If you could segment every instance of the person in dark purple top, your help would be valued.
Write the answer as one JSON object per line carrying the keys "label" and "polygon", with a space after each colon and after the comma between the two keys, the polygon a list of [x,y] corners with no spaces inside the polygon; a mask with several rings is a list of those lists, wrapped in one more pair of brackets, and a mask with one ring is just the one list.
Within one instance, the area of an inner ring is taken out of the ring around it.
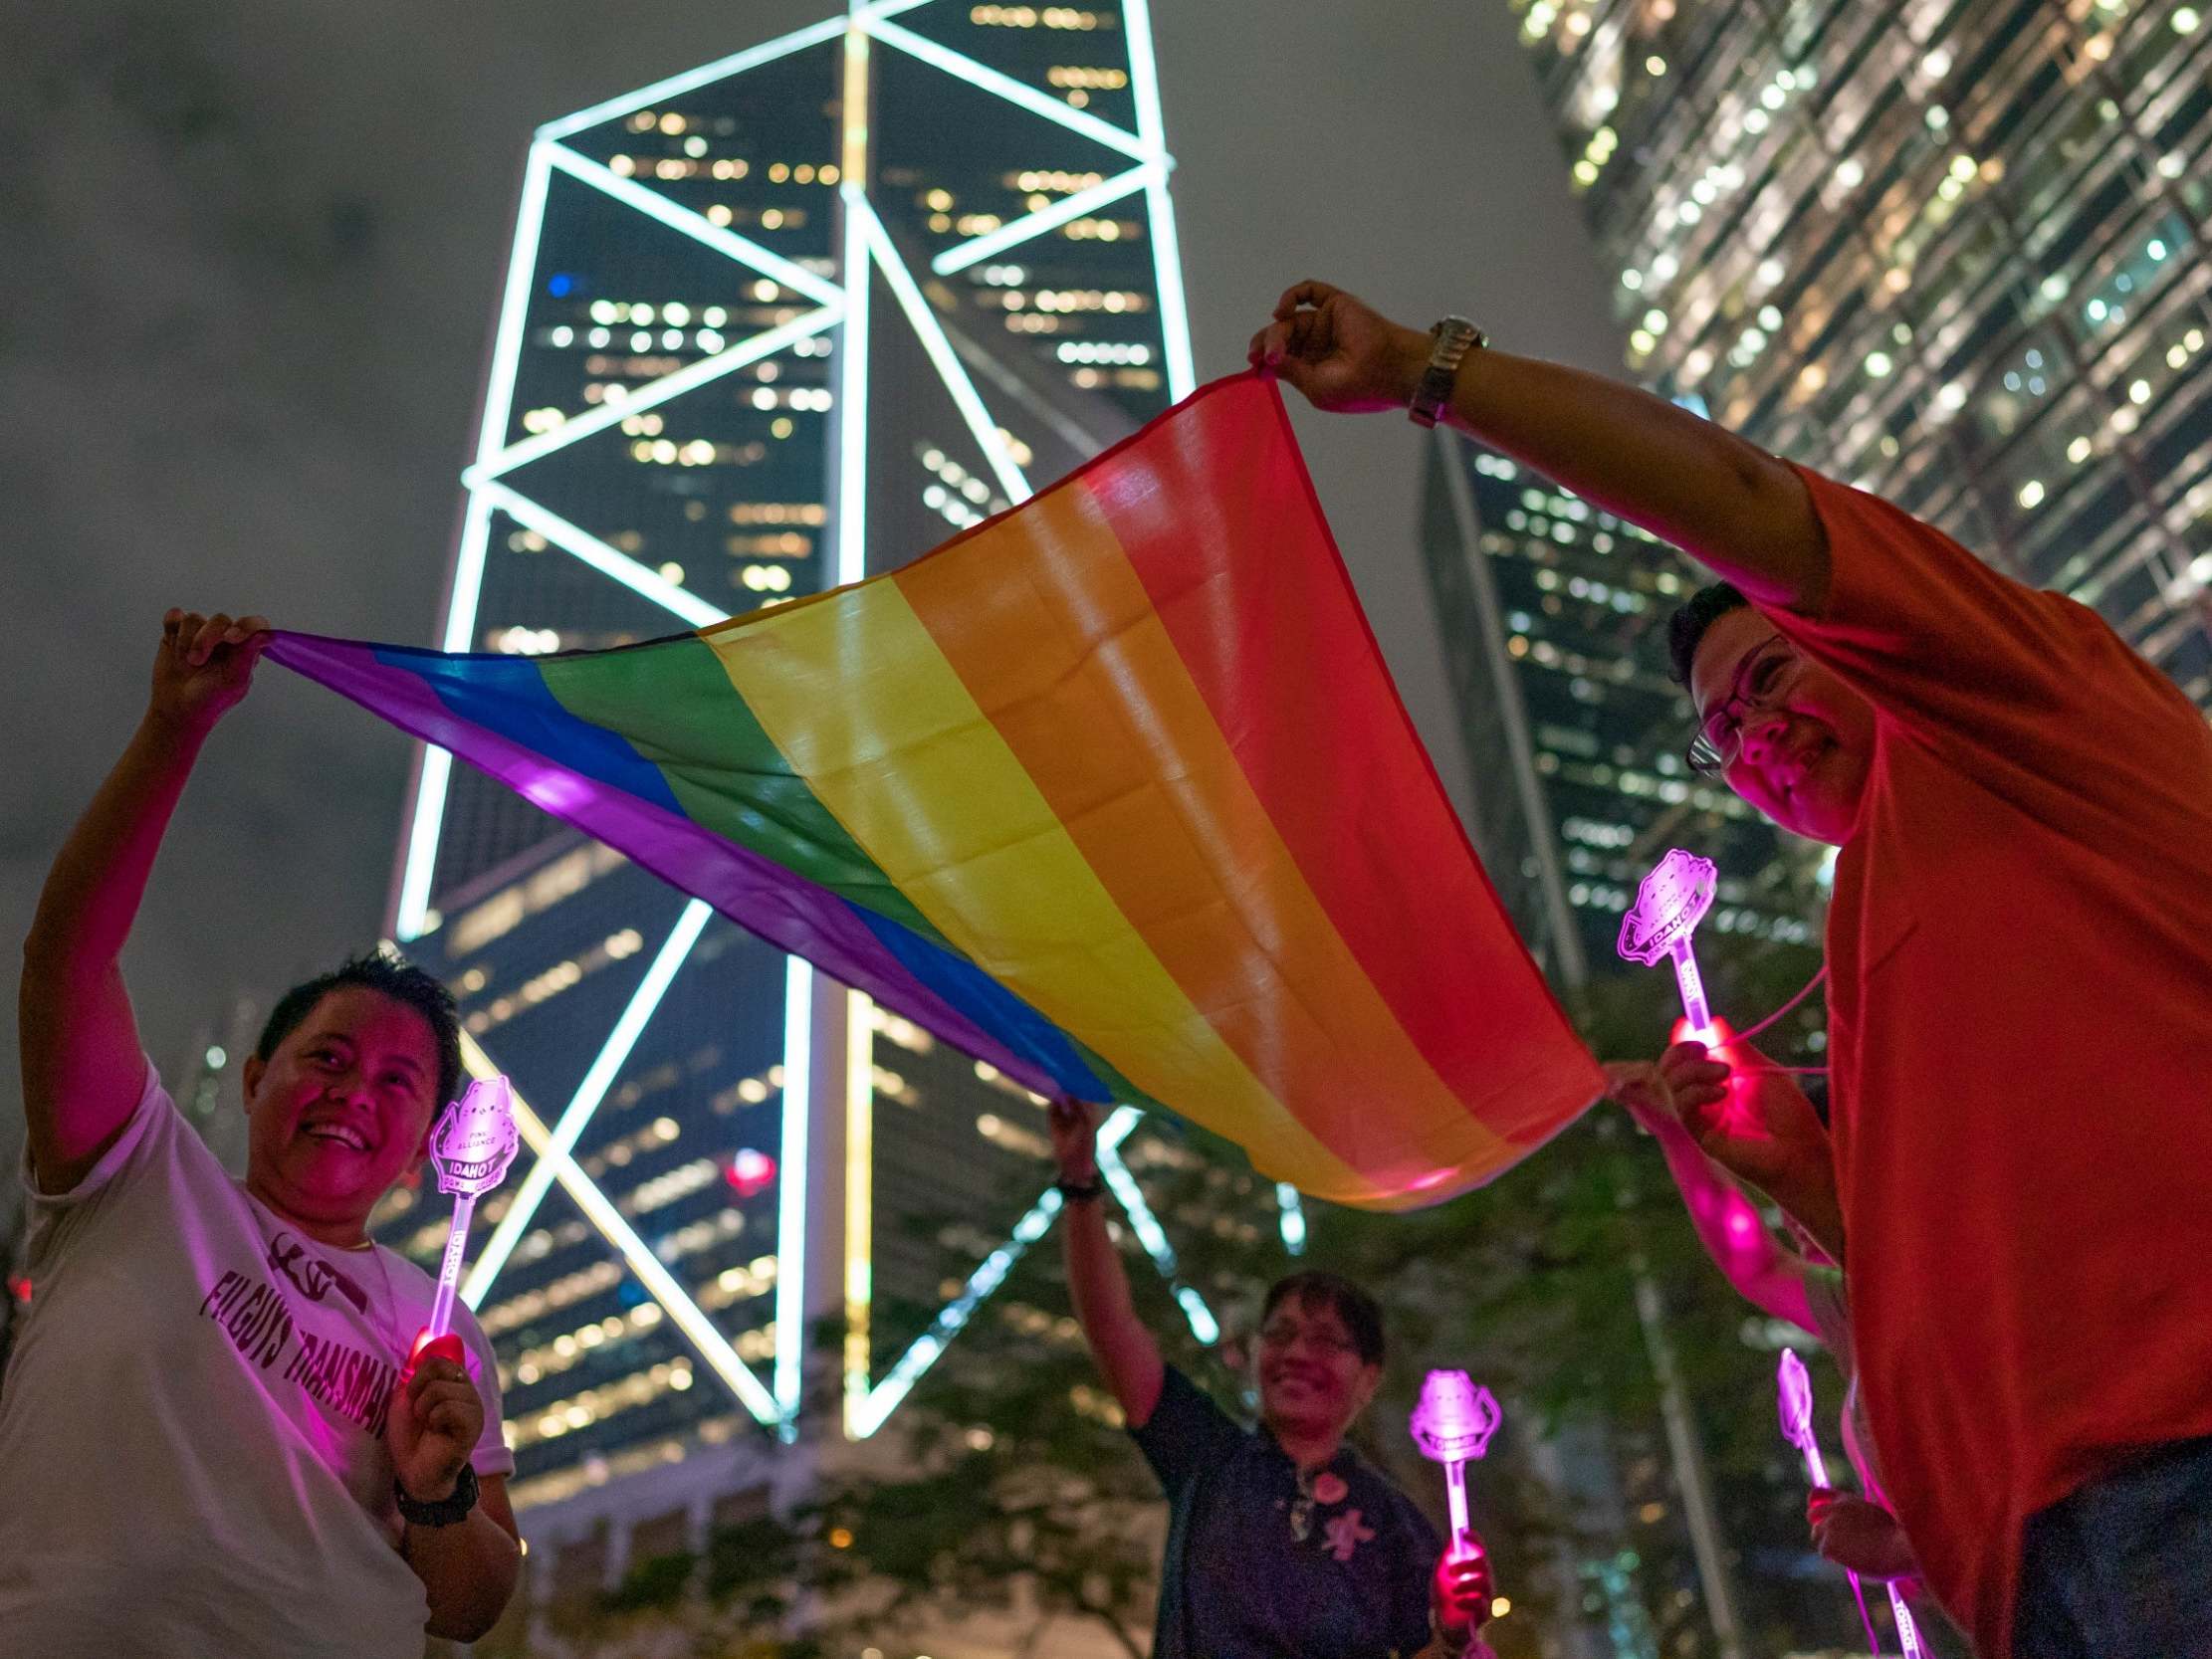
{"label": "person in dark purple top", "polygon": [[1476,1633],[1491,1607],[1491,1576],[1485,1555],[1445,1561],[1440,1539],[1412,1500],[1343,1440],[1380,1385],[1385,1348],[1380,1311],[1372,1297],[1347,1280],[1325,1273],[1297,1273],[1272,1287],[1265,1301],[1255,1353],[1261,1421],[1255,1430],[1233,1420],[1183,1372],[1165,1364],[1152,1333],[1140,1322],[1102,1211],[1096,1152],[1097,1112],[1078,1102],[1052,1108],[1052,1129],[1064,1205],[1060,1231],[1074,1308],[1096,1361],[1172,1506],[1153,1652],[1155,1659],[1449,1659],[1490,1654]]}

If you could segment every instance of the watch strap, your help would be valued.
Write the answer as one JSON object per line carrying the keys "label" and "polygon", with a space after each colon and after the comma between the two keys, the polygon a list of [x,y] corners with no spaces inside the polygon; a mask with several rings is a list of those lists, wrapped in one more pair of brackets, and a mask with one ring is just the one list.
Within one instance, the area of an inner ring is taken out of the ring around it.
{"label": "watch strap", "polygon": [[457,1478],[453,1492],[443,1501],[426,1503],[413,1499],[395,1478],[394,1489],[397,1506],[402,1517],[409,1525],[440,1528],[461,1523],[475,1509],[479,1496],[479,1484],[473,1466],[464,1464]]}
{"label": "watch strap", "polygon": [[1103,1196],[1105,1189],[1102,1177],[1095,1175],[1087,1181],[1072,1181],[1065,1178],[1055,1181],[1054,1188],[1067,1202],[1083,1202],[1097,1200]]}
{"label": "watch strap", "polygon": [[1433,345],[1430,360],[1408,409],[1411,420],[1426,428],[1435,427],[1450,397],[1460,364],[1471,351],[1487,345],[1487,335],[1464,316],[1450,315],[1439,320],[1431,330]]}

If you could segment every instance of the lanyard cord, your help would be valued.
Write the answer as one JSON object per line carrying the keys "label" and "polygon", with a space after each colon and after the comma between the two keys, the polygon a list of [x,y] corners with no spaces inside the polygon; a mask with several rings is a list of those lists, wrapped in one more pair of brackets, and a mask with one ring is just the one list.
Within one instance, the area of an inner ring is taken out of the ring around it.
{"label": "lanyard cord", "polygon": [[[1828,969],[1825,963],[1819,972],[1803,987],[1776,1010],[1749,1028],[1735,1035],[1733,1042],[1744,1043],[1773,1026],[1798,1006],[1827,979]],[[1790,1075],[1827,1075],[1829,1068],[1825,1066],[1784,1066],[1768,1064],[1761,1066],[1747,1066],[1739,1069],[1747,1071],[1762,1071]]]}

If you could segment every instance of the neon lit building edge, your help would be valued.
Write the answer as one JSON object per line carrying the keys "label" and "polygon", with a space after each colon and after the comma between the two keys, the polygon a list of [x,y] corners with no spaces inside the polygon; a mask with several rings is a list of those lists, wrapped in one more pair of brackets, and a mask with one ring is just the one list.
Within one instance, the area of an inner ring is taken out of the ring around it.
{"label": "neon lit building edge", "polygon": [[[613,415],[541,443],[506,445],[522,332],[552,175],[556,170],[818,302],[816,311],[738,342],[631,401],[622,414],[653,406],[805,337],[836,329],[839,392],[836,582],[864,577],[870,267],[879,266],[1008,496],[1023,500],[1029,488],[858,184],[867,174],[866,83],[871,38],[1133,158],[1138,164],[1067,201],[948,252],[957,269],[1055,229],[1089,210],[1142,190],[1146,196],[1171,397],[1185,397],[1196,385],[1167,179],[1174,162],[1161,145],[1158,89],[1145,5],[1125,6],[1139,134],[1068,108],[986,66],[887,21],[933,0],[855,0],[849,11],[542,126],[530,151],[475,461],[462,475],[469,499],[441,644],[447,651],[469,648],[494,510],[696,627],[728,615],[501,482],[509,472],[614,423]],[[839,283],[834,286],[570,150],[558,140],[655,102],[838,38],[844,37],[843,224]],[[518,1101],[518,1117],[552,1183],[562,1183],[753,1414],[788,1437],[796,1424],[803,1310],[807,1122],[819,1099],[808,1061],[807,1017],[791,1017],[798,994],[787,988],[774,1388],[768,1391],[559,1144],[558,1136]],[[857,1439],[876,1430],[1058,1210],[1049,1189],[879,1384],[868,1388],[867,1169],[847,1170],[846,1432]],[[410,826],[389,932],[403,943],[434,926],[428,904],[451,769],[450,754],[426,745],[406,815]],[[869,1155],[872,1097],[866,1066],[867,999],[848,991],[847,1157]],[[1116,1147],[1138,1121],[1134,1109],[1121,1108],[1101,1138],[1102,1166],[1111,1161],[1117,1192],[1155,1261],[1172,1278],[1174,1255]],[[702,914],[681,953],[662,952],[669,969],[635,1021],[636,997],[591,1069],[612,1071],[622,1025],[633,1045],[707,918]],[[1197,1291],[1177,1285],[1176,1296],[1201,1341],[1216,1341],[1218,1328]],[[490,1249],[470,1277],[471,1307],[481,1301],[513,1247]],[[572,1145],[596,1101],[563,1125]],[[797,958],[787,958],[787,987],[812,974]],[[491,1064],[471,1039],[472,1070]]]}

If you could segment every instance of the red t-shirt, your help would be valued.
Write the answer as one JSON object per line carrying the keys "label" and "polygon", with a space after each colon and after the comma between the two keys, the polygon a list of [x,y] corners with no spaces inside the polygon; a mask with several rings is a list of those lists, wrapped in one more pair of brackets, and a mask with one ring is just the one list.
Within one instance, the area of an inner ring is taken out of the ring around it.
{"label": "red t-shirt", "polygon": [[2185,697],[2084,605],[2016,583],[1888,503],[1805,473],[1833,560],[1832,592],[1818,618],[1766,610],[1782,633],[1857,689],[1879,711],[1876,754],[1858,827],[1839,856],[1829,929],[1833,1138],[1860,1372],[1884,1475],[1931,1586],[1991,1659],[2008,1654],[2023,1522],[2148,1444],[2212,1433],[2212,728]]}

